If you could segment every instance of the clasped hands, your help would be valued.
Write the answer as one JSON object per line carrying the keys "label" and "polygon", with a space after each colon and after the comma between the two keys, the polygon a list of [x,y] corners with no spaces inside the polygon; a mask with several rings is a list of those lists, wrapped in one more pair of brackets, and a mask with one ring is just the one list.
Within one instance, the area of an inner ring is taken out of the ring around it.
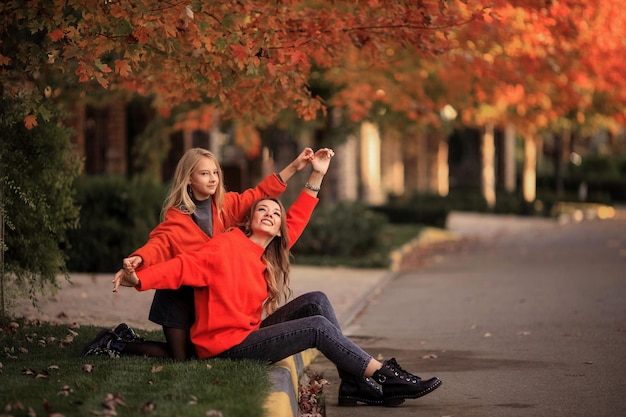
{"label": "clasped hands", "polygon": [[115,274],[113,282],[114,286],[113,292],[117,292],[120,286],[133,287],[140,283],[137,275],[134,269],[130,272],[125,269],[121,269]]}

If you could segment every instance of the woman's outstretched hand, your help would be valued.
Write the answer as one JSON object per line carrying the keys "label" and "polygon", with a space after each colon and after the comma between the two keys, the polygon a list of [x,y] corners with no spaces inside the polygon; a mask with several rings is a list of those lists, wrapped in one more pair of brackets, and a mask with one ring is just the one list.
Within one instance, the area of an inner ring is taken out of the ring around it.
{"label": "woman's outstretched hand", "polygon": [[329,167],[331,159],[334,155],[334,151],[329,148],[321,148],[315,152],[314,158],[312,159],[311,163],[314,171],[320,174],[325,175]]}
{"label": "woman's outstretched hand", "polygon": [[298,171],[302,170],[302,169],[314,159],[314,152],[310,147],[306,147],[296,158],[292,163],[293,167]]}
{"label": "woman's outstretched hand", "polygon": [[113,280],[114,286],[113,292],[117,292],[119,287],[122,286],[133,287],[139,284],[139,279],[134,271],[130,273],[121,268],[115,275]]}

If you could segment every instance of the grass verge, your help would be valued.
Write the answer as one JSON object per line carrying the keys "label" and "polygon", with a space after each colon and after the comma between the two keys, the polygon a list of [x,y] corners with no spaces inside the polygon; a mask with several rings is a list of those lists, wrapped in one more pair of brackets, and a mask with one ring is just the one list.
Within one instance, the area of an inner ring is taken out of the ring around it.
{"label": "grass verge", "polygon": [[[251,417],[264,415],[263,406],[271,388],[268,374],[271,366],[254,361],[194,360],[185,362],[129,356],[123,356],[116,359],[105,357],[79,357],[80,349],[96,335],[101,328],[55,325],[24,320],[0,319],[1,330],[0,337],[1,354],[0,365],[0,406],[5,414],[11,416],[123,416],[151,415],[170,416],[214,416]],[[145,332],[140,335],[152,340],[160,340],[160,332]]]}
{"label": "grass verge", "polygon": [[418,237],[426,226],[419,224],[392,224],[390,223],[385,225],[380,237],[379,247],[362,256],[356,257],[341,257],[321,255],[296,254],[293,260],[295,264],[305,265],[328,266],[341,266],[355,268],[385,268],[389,267],[391,262],[390,255],[393,250]]}

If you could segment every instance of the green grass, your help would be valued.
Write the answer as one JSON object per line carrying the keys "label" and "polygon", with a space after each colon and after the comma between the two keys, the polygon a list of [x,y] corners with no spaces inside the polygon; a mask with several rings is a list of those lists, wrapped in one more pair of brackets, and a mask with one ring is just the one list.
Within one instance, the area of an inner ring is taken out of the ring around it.
{"label": "green grass", "polygon": [[301,254],[297,254],[293,260],[294,264],[306,265],[329,266],[340,266],[356,268],[387,268],[390,264],[390,255],[393,250],[399,248],[406,243],[418,237],[425,226],[418,224],[392,224],[388,223],[385,227],[380,237],[380,247],[376,250],[359,257],[344,257],[320,256]]}
{"label": "green grass", "polygon": [[[145,415],[160,416],[207,416],[211,409],[230,417],[264,416],[263,406],[272,386],[267,375],[271,366],[254,361],[194,360],[185,362],[129,356],[123,356],[116,359],[105,357],[79,357],[80,349],[96,335],[100,328],[87,326],[72,330],[66,326],[15,320],[19,326],[16,330],[7,319],[0,319],[1,330],[0,337],[0,406],[6,415],[14,416],[49,415],[57,413],[63,416],[113,415],[122,416],[136,416],[149,409],[154,409]],[[107,396],[117,399],[114,415],[104,406]],[[150,340],[159,340],[161,332],[148,332],[140,334]],[[84,365],[92,365],[91,372]]]}

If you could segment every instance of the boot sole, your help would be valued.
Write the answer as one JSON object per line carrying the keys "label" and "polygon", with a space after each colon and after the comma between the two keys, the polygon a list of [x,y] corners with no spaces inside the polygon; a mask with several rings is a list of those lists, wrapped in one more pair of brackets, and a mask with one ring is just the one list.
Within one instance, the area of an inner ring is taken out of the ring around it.
{"label": "boot sole", "polygon": [[385,401],[395,400],[402,399],[416,399],[426,395],[430,393],[436,389],[441,386],[442,382],[443,381],[439,380],[432,385],[426,389],[415,394],[407,395],[398,395],[385,398]]}
{"label": "boot sole", "polygon": [[404,403],[404,398],[392,398],[379,401],[369,400],[364,399],[360,398],[350,397],[338,397],[338,406],[347,407],[356,407],[358,402],[363,403],[368,406],[376,406],[395,407],[400,405]]}

